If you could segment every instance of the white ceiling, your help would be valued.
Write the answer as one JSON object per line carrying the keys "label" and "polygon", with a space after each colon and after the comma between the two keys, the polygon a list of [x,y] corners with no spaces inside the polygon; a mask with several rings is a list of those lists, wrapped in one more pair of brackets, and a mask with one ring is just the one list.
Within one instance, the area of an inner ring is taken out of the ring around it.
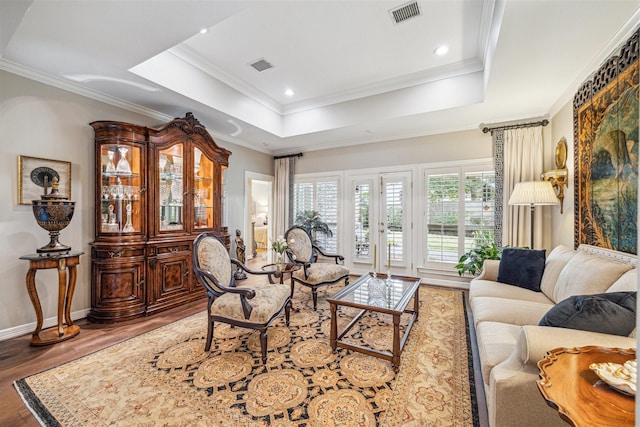
{"label": "white ceiling", "polygon": [[[0,68],[144,113],[163,121],[192,112],[215,137],[265,152],[282,154],[476,128],[481,124],[552,115],[571,98],[577,87],[640,23],[640,0],[418,0],[421,15],[396,25],[388,10],[405,4],[405,0],[176,1],[172,0],[0,0]],[[259,73],[248,64],[262,58],[274,67]],[[433,51],[443,44],[450,48],[445,56],[436,56]],[[288,87],[296,92],[290,98],[283,93]]]}

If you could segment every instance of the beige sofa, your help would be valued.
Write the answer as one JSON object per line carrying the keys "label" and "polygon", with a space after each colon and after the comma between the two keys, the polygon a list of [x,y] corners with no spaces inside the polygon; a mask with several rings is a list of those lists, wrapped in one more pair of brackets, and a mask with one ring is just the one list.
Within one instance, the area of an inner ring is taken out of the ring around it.
{"label": "beige sofa", "polygon": [[566,426],[556,411],[547,405],[537,388],[538,371],[537,362],[545,356],[547,351],[560,347],[576,347],[590,345],[624,348],[636,348],[635,330],[627,337],[565,328],[537,326],[543,316],[557,303],[573,295],[637,290],[636,256],[586,245],[581,245],[577,251],[560,245],[547,254],[540,292],[498,282],[499,261],[486,261],[482,273],[471,281],[469,295],[488,410],[489,423],[493,427],[522,426]]}

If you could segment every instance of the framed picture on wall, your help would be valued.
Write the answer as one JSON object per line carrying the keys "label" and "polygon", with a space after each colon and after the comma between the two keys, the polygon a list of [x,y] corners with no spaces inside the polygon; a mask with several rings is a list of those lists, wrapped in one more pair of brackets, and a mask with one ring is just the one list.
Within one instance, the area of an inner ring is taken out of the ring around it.
{"label": "framed picture on wall", "polygon": [[578,91],[574,98],[575,219],[575,247],[583,243],[630,253],[636,254],[638,230],[637,223],[639,104],[638,98],[640,67],[638,44],[640,33],[639,29],[620,49],[617,54],[610,57]]}
{"label": "framed picture on wall", "polygon": [[48,195],[51,191],[51,186],[54,178],[58,178],[58,192],[67,199],[71,199],[71,162],[57,160],[33,157],[18,155],[18,204],[25,205],[31,205],[33,200],[39,200],[45,193],[45,186]]}

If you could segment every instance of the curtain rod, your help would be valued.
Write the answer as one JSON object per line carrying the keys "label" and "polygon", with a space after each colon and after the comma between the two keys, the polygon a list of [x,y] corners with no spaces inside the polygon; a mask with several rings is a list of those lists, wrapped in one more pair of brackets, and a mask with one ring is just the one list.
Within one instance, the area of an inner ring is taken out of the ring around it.
{"label": "curtain rod", "polygon": [[538,126],[545,126],[550,122],[546,119],[542,119],[544,120],[534,122],[517,124],[489,127],[488,126],[482,127],[482,132],[485,133],[496,130],[501,130],[521,128],[531,127]]}
{"label": "curtain rod", "polygon": [[296,157],[302,157],[303,155],[303,153],[295,153],[297,154],[293,154],[278,156],[274,156],[274,160],[285,158]]}

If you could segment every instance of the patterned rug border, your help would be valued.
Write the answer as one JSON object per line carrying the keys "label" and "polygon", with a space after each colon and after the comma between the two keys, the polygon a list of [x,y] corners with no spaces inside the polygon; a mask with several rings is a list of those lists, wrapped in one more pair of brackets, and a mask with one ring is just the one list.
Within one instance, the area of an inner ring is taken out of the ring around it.
{"label": "patterned rug border", "polygon": [[[153,334],[168,328],[173,328],[176,322],[186,321],[191,318],[202,316],[204,312],[199,312],[175,321],[113,344],[66,362],[25,377],[15,381],[14,386],[23,401],[27,407],[40,424],[47,427],[51,426],[60,427],[60,423],[51,413],[46,406],[27,383],[28,379],[74,362],[99,352],[105,351],[113,347],[124,345],[128,342],[148,335]],[[461,301],[464,320],[464,330],[466,341],[468,390],[471,406],[471,420],[473,427],[479,427],[479,423],[478,406],[474,372],[472,348],[472,338],[469,327],[468,310],[466,302],[466,291],[460,289],[450,288],[446,288],[425,284],[420,287],[451,292],[457,294]],[[388,425],[386,419],[376,425]],[[399,378],[401,373],[396,374],[396,380]]]}
{"label": "patterned rug border", "polygon": [[471,401],[473,426],[475,427],[479,427],[480,424],[479,417],[477,395],[476,391],[475,374],[473,358],[473,352],[468,313],[467,296],[467,292],[462,290],[463,305],[466,329],[467,350],[468,372],[468,378],[470,390],[469,389]]}

